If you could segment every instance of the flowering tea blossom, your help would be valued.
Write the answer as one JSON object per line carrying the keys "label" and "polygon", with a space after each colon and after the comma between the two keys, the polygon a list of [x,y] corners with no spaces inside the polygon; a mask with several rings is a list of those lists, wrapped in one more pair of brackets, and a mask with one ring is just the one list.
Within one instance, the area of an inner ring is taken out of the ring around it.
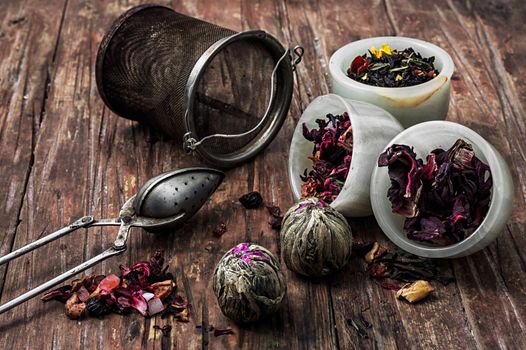
{"label": "flowering tea blossom", "polygon": [[248,243],[242,243],[232,248],[229,254],[231,256],[236,257],[248,264],[252,263],[253,260],[268,260],[267,256],[261,251],[257,249],[257,247]]}

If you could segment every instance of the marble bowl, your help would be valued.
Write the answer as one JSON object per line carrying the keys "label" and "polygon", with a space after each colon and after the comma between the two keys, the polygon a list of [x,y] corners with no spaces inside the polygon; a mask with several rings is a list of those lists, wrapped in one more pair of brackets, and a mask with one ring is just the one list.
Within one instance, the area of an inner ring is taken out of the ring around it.
{"label": "marble bowl", "polygon": [[[453,61],[447,52],[435,45],[421,40],[403,37],[374,37],[353,42],[338,49],[331,57],[329,65],[331,80],[331,92],[347,98],[363,101],[376,105],[384,109],[396,117],[405,128],[425,121],[445,119],[448,110],[450,97],[450,82],[454,69]],[[348,77],[346,72],[354,58],[359,55],[363,55],[372,46],[379,48],[386,42],[391,48],[401,50],[411,47],[424,57],[435,56],[435,65],[440,73],[433,79],[425,83],[414,86],[398,88],[377,87],[358,82]]]}
{"label": "marble bowl", "polygon": [[313,144],[304,138],[302,132],[302,124],[306,123],[309,128],[317,127],[316,119],[324,118],[328,113],[341,114],[348,111],[353,129],[353,149],[352,160],[349,173],[341,192],[331,206],[347,217],[359,217],[371,215],[372,211],[369,193],[371,174],[376,165],[377,158],[388,142],[403,129],[399,122],[387,112],[376,106],[364,102],[349,100],[333,94],[318,97],[312,101],[304,111],[295,129],[292,139],[289,153],[288,166],[289,180],[295,201],[300,200],[302,182],[299,176],[307,169],[312,169],[312,164],[308,157],[312,155]]}
{"label": "marble bowl", "polygon": [[484,220],[475,232],[461,242],[447,246],[439,246],[408,239],[403,229],[404,217],[391,211],[391,203],[387,197],[387,193],[390,183],[387,167],[375,167],[371,181],[371,203],[377,221],[383,231],[391,241],[404,250],[419,256],[434,258],[450,258],[466,256],[484,248],[496,238],[503,230],[512,210],[513,192],[513,182],[509,168],[505,161],[496,149],[482,137],[471,129],[456,123],[445,121],[432,121],[416,125],[403,131],[390,141],[386,148],[393,144],[403,144],[414,147],[415,152],[419,158],[425,159],[428,153],[438,147],[447,149],[453,145],[457,139],[461,138],[472,145],[476,156],[484,162],[489,165],[493,180],[492,195],[489,210]]}

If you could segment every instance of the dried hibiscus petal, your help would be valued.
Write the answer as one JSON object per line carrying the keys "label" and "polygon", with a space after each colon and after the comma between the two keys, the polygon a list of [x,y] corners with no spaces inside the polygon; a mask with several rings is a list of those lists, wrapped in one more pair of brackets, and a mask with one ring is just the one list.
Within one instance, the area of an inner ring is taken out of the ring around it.
{"label": "dried hibiscus petal", "polygon": [[463,140],[459,138],[452,147],[446,151],[442,149],[435,149],[427,156],[425,165],[407,145],[392,145],[379,157],[378,166],[387,166],[391,184],[388,195],[393,211],[406,217],[404,229],[409,238],[444,245],[454,244],[461,241],[471,234],[480,225],[488,210],[491,197],[492,179],[489,166],[476,157],[472,147]]}
{"label": "dried hibiscus petal", "polygon": [[44,294],[41,298],[42,301],[56,300],[58,301],[65,302],[70,298],[72,293],[71,291],[72,287],[68,285],[66,285],[50,291]]}
{"label": "dried hibiscus petal", "polygon": [[422,182],[423,164],[421,160],[416,159],[416,155],[412,149],[405,145],[399,145],[395,144],[390,147],[384,152],[380,156],[378,160],[378,167],[388,166],[388,171],[391,182],[391,186],[388,191],[388,197],[392,205],[392,211],[407,217],[413,217],[418,215],[418,202],[422,186]]}
{"label": "dried hibiscus petal", "polygon": [[328,204],[335,200],[342,188],[346,179],[351,165],[353,145],[352,136],[352,128],[349,116],[346,112],[341,115],[334,115],[330,114],[326,115],[326,119],[317,119],[318,129],[309,129],[306,124],[303,124],[303,137],[314,144],[311,158],[312,162],[312,170],[305,169],[304,174],[299,176],[303,182],[302,187],[302,198],[314,197],[318,198]]}

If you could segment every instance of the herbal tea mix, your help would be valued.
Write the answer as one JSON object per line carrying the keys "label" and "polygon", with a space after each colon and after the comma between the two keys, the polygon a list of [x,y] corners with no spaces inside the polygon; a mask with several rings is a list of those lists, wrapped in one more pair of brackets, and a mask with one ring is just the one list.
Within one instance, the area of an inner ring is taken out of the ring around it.
{"label": "herbal tea mix", "polygon": [[304,198],[315,197],[328,204],[334,201],[340,192],[348,175],[352,158],[353,145],[352,128],[349,116],[347,112],[340,115],[327,114],[325,119],[317,119],[318,128],[309,129],[305,123],[303,125],[303,136],[314,144],[311,158],[312,164],[312,170],[305,169],[304,174],[299,176],[303,182],[301,196]]}
{"label": "herbal tea mix", "polygon": [[355,57],[347,71],[347,75],[352,79],[361,83],[381,87],[403,87],[412,86],[424,83],[436,77],[439,73],[434,64],[434,56],[426,58],[412,48],[407,48],[401,51],[393,49],[384,43],[380,49],[376,49],[373,45],[367,53]]}
{"label": "herbal tea mix", "polygon": [[391,184],[387,194],[392,205],[392,211],[405,217],[404,229],[408,237],[415,240],[444,245],[449,245],[462,241],[474,232],[482,222],[488,210],[491,197],[492,178],[489,166],[475,156],[472,146],[459,138],[447,151],[439,148],[432,151],[426,158],[425,165],[422,159],[418,158],[412,149],[406,145],[393,145],[380,155],[378,162],[379,167],[387,166]]}

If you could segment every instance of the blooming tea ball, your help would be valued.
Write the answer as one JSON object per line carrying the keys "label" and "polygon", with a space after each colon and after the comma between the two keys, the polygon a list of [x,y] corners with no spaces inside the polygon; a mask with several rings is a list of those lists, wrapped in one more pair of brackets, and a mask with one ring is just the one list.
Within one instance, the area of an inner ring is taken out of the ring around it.
{"label": "blooming tea ball", "polygon": [[288,268],[302,275],[313,277],[323,277],[344,267],[350,259],[352,246],[352,235],[351,230],[344,216],[331,207],[315,198],[308,198],[301,201],[289,209],[284,217],[280,233],[283,258]]}
{"label": "blooming tea ball", "polygon": [[286,284],[278,262],[271,252],[259,245],[247,243],[241,243],[228,251],[220,260],[215,270],[213,278],[213,289],[222,312],[231,319],[237,322],[250,322],[258,320],[262,316],[277,311],[286,293]]}

